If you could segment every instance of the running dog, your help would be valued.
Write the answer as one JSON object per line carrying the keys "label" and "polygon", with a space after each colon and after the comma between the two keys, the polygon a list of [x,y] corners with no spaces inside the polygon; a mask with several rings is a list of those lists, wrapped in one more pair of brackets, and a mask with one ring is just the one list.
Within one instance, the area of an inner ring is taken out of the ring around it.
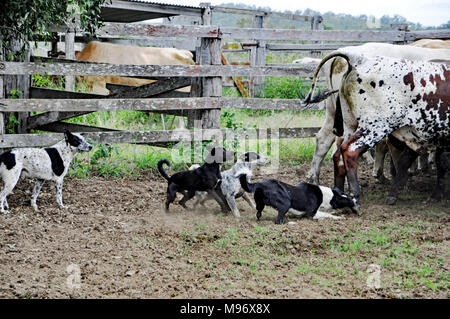
{"label": "running dog", "polygon": [[[239,208],[238,210],[235,199],[242,196],[254,210],[256,208],[255,204],[248,193],[242,191],[241,185],[238,176],[245,173],[247,176],[251,176],[253,171],[258,165],[262,165],[267,162],[268,158],[251,151],[252,152],[247,152],[241,155],[231,169],[221,172],[222,179],[220,187],[223,195],[236,218],[240,216]],[[194,209],[200,204],[204,205],[204,202],[212,198],[207,192],[196,192],[196,202],[194,205]],[[198,164],[190,166],[190,170],[199,167]]]}
{"label": "running dog", "polygon": [[78,152],[88,152],[93,148],[80,134],[73,134],[65,129],[63,140],[48,148],[15,148],[0,155],[0,174],[4,183],[4,188],[0,194],[0,212],[4,213],[8,213],[9,206],[7,200],[7,196],[11,193],[20,178],[35,178],[36,180],[31,200],[31,205],[36,212],[38,209],[36,202],[41,189],[46,180],[51,180],[56,182],[56,200],[60,209],[68,209],[63,205],[62,196],[62,190],[63,180],[69,168],[71,161]]}
{"label": "running dog", "polygon": [[[348,196],[338,189],[315,185],[303,182],[295,186],[273,179],[269,179],[254,183],[248,183],[246,174],[241,174],[239,178],[242,187],[246,192],[253,193],[257,211],[257,219],[260,219],[262,211],[266,205],[274,208],[279,212],[275,224],[284,223],[284,215],[291,209],[296,210],[292,213],[301,212],[305,212],[308,218],[314,218],[319,209],[326,209],[351,208],[354,213],[356,210],[354,199]],[[317,218],[323,218],[323,214],[321,211]]]}
{"label": "running dog", "polygon": [[222,163],[234,159],[234,152],[228,151],[222,147],[214,147],[209,152],[209,153],[205,159],[205,163],[199,167],[193,170],[187,170],[175,173],[170,177],[163,168],[163,164],[170,166],[170,162],[166,159],[160,160],[157,165],[160,174],[168,181],[167,196],[165,207],[166,212],[168,212],[170,204],[175,201],[177,192],[181,192],[184,196],[178,203],[187,210],[189,208],[184,203],[195,196],[196,191],[207,191],[219,204],[224,212],[225,211],[229,210],[224,201],[217,192],[217,189],[220,184],[221,180],[220,168]]}

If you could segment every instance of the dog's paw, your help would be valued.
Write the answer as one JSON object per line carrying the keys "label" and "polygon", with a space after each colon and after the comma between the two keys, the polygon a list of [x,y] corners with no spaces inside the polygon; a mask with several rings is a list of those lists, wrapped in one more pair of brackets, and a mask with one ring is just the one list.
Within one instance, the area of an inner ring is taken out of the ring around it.
{"label": "dog's paw", "polygon": [[59,205],[59,208],[65,210],[66,210],[70,207],[63,205]]}
{"label": "dog's paw", "polygon": [[36,205],[31,205],[34,211],[36,212],[40,211],[38,209],[38,206]]}
{"label": "dog's paw", "polygon": [[9,210],[0,210],[0,213],[7,215],[10,214]]}

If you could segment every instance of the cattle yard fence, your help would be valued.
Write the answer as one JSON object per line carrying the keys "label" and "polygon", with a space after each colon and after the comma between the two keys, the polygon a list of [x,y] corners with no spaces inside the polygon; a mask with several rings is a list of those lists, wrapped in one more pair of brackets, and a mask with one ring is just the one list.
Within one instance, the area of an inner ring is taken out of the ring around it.
{"label": "cattle yard fence", "polygon": [[[178,65],[119,65],[79,61],[72,59],[31,58],[29,62],[14,62],[0,61],[0,148],[47,146],[61,139],[65,128],[79,132],[85,132],[86,137],[100,143],[132,143],[153,145],[190,140],[197,135],[210,138],[215,134],[236,134],[230,129],[220,129],[220,117],[221,109],[235,108],[281,110],[315,110],[317,106],[303,106],[300,99],[234,98],[222,96],[223,78],[237,77],[263,78],[268,76],[299,77],[312,77],[315,65],[265,65],[265,50],[330,50],[343,45],[370,42],[404,43],[424,38],[450,39],[450,30],[414,31],[401,30],[375,31],[300,30],[292,29],[237,28],[213,26],[206,21],[205,25],[164,25],[108,23],[98,31],[97,37],[115,39],[131,38],[148,39],[173,37],[190,38],[199,43],[196,52],[197,65],[192,66]],[[134,110],[188,116],[188,130],[139,131],[124,131],[62,122],[67,119],[96,111]],[[87,75],[101,76],[106,75],[158,79],[158,81],[141,87],[108,86],[112,93],[108,96],[30,87],[30,77],[35,74],[68,76]],[[255,41],[259,57],[253,65],[223,65],[223,43],[226,39]],[[275,135],[280,138],[313,137],[320,128],[316,127],[280,128]],[[5,117],[12,112],[18,112],[18,134],[7,134],[4,123]],[[246,137],[258,136],[262,131],[258,129],[243,129],[239,134]],[[313,44],[302,44],[264,43],[269,40],[286,41],[313,41]],[[10,93],[25,83],[22,99]],[[191,85],[191,93],[173,91],[187,85]],[[55,32],[74,33],[66,28],[55,28]],[[54,133],[30,134],[31,130],[48,131]],[[75,35],[65,39],[75,40]],[[208,13],[206,9],[205,16],[207,21]],[[327,41],[335,43],[318,43]]]}

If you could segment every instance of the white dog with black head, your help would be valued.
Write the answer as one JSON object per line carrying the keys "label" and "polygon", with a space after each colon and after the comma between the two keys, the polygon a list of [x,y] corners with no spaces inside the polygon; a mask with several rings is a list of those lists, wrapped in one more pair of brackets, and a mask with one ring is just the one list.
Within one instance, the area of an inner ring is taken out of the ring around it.
{"label": "white dog with black head", "polygon": [[4,187],[0,194],[0,212],[4,213],[8,213],[9,206],[7,201],[7,197],[14,188],[20,178],[34,178],[36,181],[31,200],[31,205],[36,212],[38,210],[36,201],[44,182],[48,180],[55,181],[56,187],[56,200],[60,209],[68,209],[63,205],[62,196],[62,188],[63,180],[68,171],[71,161],[78,152],[87,152],[92,149],[92,145],[85,140],[80,134],[73,134],[66,129],[64,135],[65,139],[48,148],[15,148],[0,155],[0,174],[4,183]]}

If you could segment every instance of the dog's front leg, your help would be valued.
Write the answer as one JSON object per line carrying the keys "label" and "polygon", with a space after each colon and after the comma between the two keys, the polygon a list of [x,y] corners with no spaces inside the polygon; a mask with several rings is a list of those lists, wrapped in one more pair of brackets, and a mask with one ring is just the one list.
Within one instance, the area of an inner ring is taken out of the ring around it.
{"label": "dog's front leg", "polygon": [[243,196],[243,197],[252,208],[256,210],[256,206],[252,199],[251,198],[248,193],[244,193]]}
{"label": "dog's front leg", "polygon": [[235,200],[235,196],[233,195],[227,194],[226,196],[226,200],[234,215],[234,216],[239,217],[240,217],[240,213],[238,208],[237,207]]}
{"label": "dog's front leg", "polygon": [[211,190],[207,190],[208,194],[209,194],[217,201],[220,206],[223,213],[230,211],[230,209],[226,203],[224,202],[223,197],[224,197],[222,194],[222,198],[216,191],[217,190],[209,189]]}
{"label": "dog's front leg", "polygon": [[185,203],[190,199],[194,197],[195,195],[195,191],[190,190],[190,191],[185,192],[183,197],[179,202],[179,204],[184,208],[188,210],[189,210]]}
{"label": "dog's front leg", "polygon": [[45,180],[38,179],[37,181],[36,179],[36,183],[34,187],[32,196],[31,200],[31,204],[32,208],[36,211],[38,211],[38,208],[36,202],[41,189],[45,181]]}
{"label": "dog's front leg", "polygon": [[58,180],[60,181],[56,181],[56,197],[57,203],[60,209],[68,209],[68,207],[63,205],[62,194],[62,188],[63,180]]}
{"label": "dog's front leg", "polygon": [[[0,194],[0,212],[5,214],[9,213],[9,206],[7,202],[7,197],[12,191],[16,185],[20,177],[21,168],[16,167],[11,170],[9,175],[4,180],[4,187]],[[6,206],[6,211],[5,209]]]}

